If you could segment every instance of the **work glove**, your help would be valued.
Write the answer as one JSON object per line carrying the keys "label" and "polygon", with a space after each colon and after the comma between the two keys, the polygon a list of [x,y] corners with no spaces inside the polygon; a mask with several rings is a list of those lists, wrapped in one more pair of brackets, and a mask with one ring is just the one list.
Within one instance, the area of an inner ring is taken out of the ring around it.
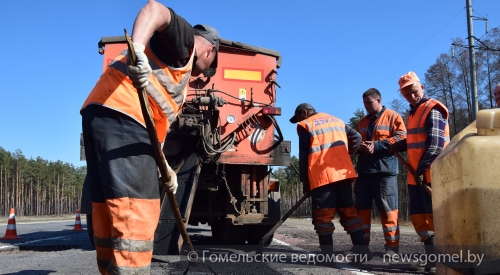
{"label": "work glove", "polygon": [[134,49],[137,59],[137,65],[131,65],[129,55],[127,55],[127,65],[128,73],[129,77],[133,83],[134,87],[138,89],[147,87],[149,83],[148,79],[152,71],[151,67],[150,67],[148,59],[145,53],[144,54],[145,46],[140,43],[134,42],[133,45]]}
{"label": "work glove", "polygon": [[[178,187],[177,176],[175,171],[169,166],[168,162],[164,161],[166,162],[167,170],[167,172],[170,177],[170,181],[169,182],[165,182],[164,181],[163,186],[166,190],[171,191],[172,191],[175,195]],[[159,181],[161,181],[161,174],[160,176]]]}
{"label": "work glove", "polygon": [[416,185],[422,187],[424,186],[425,183],[426,185],[423,173],[422,175],[418,175],[415,177]]}

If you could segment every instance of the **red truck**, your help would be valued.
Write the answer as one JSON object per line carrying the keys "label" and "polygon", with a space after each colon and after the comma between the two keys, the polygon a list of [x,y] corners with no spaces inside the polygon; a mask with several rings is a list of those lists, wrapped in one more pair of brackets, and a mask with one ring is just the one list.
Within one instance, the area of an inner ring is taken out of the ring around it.
{"label": "red truck", "polygon": [[[175,167],[182,162],[178,175],[179,186],[176,196],[183,219],[190,225],[207,224],[211,226],[212,236],[221,244],[258,244],[261,239],[280,219],[280,195],[279,184],[272,176],[272,166],[287,166],[290,162],[291,141],[285,141],[275,117],[281,114],[281,108],[276,106],[277,88],[280,87],[276,79],[282,60],[279,52],[232,41],[221,39],[217,71],[206,72],[199,77],[191,77],[186,99],[175,123],[171,125],[165,141],[163,150],[170,166]],[[182,241],[168,202],[162,201],[160,220],[155,235],[154,255],[179,254]],[[126,50],[125,37],[103,37],[98,44],[99,53],[104,55],[103,70],[121,51]],[[89,227],[91,232],[91,214]]]}

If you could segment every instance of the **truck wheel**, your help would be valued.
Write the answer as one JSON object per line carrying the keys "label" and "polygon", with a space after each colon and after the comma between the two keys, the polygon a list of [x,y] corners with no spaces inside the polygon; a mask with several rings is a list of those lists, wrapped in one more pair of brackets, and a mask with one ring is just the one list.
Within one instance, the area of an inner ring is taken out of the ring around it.
{"label": "truck wheel", "polygon": [[87,231],[89,239],[93,247],[94,248],[95,248],[94,235],[93,225],[92,220],[92,214],[86,214],[86,217]]}
{"label": "truck wheel", "polygon": [[85,214],[86,214],[87,231],[89,238],[90,242],[95,249],[94,238],[94,233],[92,219],[92,204],[90,196],[90,184],[86,175],[83,185],[82,190],[80,213]]}

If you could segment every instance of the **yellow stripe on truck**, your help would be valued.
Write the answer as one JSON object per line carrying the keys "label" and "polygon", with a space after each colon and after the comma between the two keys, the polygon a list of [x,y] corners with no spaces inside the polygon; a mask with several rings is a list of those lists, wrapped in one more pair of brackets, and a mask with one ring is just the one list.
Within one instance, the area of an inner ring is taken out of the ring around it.
{"label": "yellow stripe on truck", "polygon": [[232,69],[224,69],[224,79],[238,80],[249,81],[262,81],[262,72],[260,71],[240,70]]}

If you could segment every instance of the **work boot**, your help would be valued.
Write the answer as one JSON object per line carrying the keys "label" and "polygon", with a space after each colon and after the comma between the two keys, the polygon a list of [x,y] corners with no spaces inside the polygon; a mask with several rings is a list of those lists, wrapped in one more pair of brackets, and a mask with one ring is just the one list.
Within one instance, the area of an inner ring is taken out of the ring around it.
{"label": "work boot", "polygon": [[342,253],[346,256],[356,254],[357,256],[352,258],[352,262],[356,262],[359,263],[369,261],[373,258],[373,256],[367,244],[366,243],[364,236],[364,232],[361,230],[359,230],[348,234],[350,235],[353,246],[350,250]]}
{"label": "work boot", "polygon": [[395,262],[399,262],[399,256],[398,254],[399,248],[398,246],[394,247],[385,246],[385,251],[383,255],[382,256],[384,262],[387,262],[392,263],[393,261]]}
{"label": "work boot", "polygon": [[[424,248],[427,255],[435,255],[435,236],[431,236],[431,237],[425,240],[424,241]],[[430,274],[436,274],[436,264],[438,264],[434,261],[435,262],[428,262],[424,270]]]}
{"label": "work boot", "polygon": [[398,254],[399,248],[400,247],[393,247],[385,246],[385,253],[383,254],[388,255],[392,257],[394,255]]}
{"label": "work boot", "polygon": [[385,246],[385,249],[384,256],[389,257],[391,257],[392,259],[393,256],[398,254],[399,248],[398,246],[394,247]]}
{"label": "work boot", "polygon": [[332,255],[333,253],[333,239],[332,234],[325,234],[327,235],[318,234],[319,241],[320,247],[322,254],[327,255]]}
{"label": "work boot", "polygon": [[[411,264],[412,268],[411,269],[415,271],[424,271],[429,273],[430,274],[436,274],[436,262],[431,262],[427,261],[426,263],[422,262],[412,262]],[[428,260],[430,255],[434,255],[435,253],[435,238],[436,237],[432,236],[423,241],[424,245],[424,249]]]}

